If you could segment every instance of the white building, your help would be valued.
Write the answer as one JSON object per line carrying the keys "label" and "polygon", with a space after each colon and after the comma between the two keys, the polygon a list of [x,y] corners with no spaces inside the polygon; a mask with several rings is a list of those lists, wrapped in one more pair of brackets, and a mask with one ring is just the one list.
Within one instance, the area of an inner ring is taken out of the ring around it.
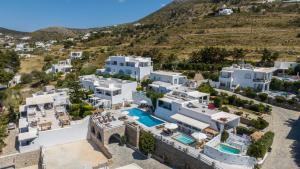
{"label": "white building", "polygon": [[21,82],[21,75],[17,74],[16,74],[11,81],[10,80],[8,86],[12,87],[17,85],[18,84],[22,83]]}
{"label": "white building", "polygon": [[70,55],[70,59],[73,59],[71,60],[76,59],[81,59],[83,56],[83,52],[81,51],[77,51],[75,52],[71,52]]}
{"label": "white building", "polygon": [[45,44],[42,42],[35,42],[36,49],[37,48],[45,48]]}
{"label": "white building", "polygon": [[234,11],[230,8],[222,8],[218,10],[218,15],[224,15],[222,16],[227,15],[231,15],[233,12]]}
{"label": "white building", "polygon": [[182,73],[171,72],[159,71],[158,71],[151,72],[150,77],[150,79],[153,81],[152,84],[149,84],[149,87],[153,90],[157,92],[164,93],[170,92],[171,90],[179,87],[184,85],[187,81],[187,77],[181,74]]}
{"label": "white building", "polygon": [[162,98],[158,99],[155,112],[155,116],[160,118],[169,122],[176,122],[181,130],[187,133],[199,132],[207,128],[213,129],[217,131],[223,131],[223,129],[232,129],[238,126],[240,121],[240,117],[233,114],[228,113],[219,111],[209,107],[208,104],[209,98],[209,94],[203,93],[196,91],[185,89],[180,89],[171,92],[167,94]]}
{"label": "white building", "polygon": [[153,70],[153,68],[151,58],[131,56],[111,56],[106,60],[105,67],[105,73],[114,74],[123,74],[128,75],[135,79],[139,81],[141,80],[150,74]]}
{"label": "white building", "polygon": [[19,147],[20,151],[32,150],[40,146],[36,140],[39,136],[39,132],[48,130],[61,128],[61,122],[59,118],[57,113],[61,113],[65,114],[65,117],[68,117],[66,113],[66,106],[70,104],[68,93],[67,89],[56,90],[50,87],[44,89],[45,90],[32,95],[32,97],[27,97],[25,105],[21,105],[19,111],[20,111],[19,128],[19,133],[18,137]]}
{"label": "white building", "polygon": [[276,69],[275,74],[277,74],[279,76],[284,75],[286,71],[287,72],[289,69],[293,69],[300,63],[295,62],[291,62],[279,61],[275,61],[274,66],[275,71]]}
{"label": "white building", "polygon": [[245,64],[247,65],[233,65],[230,67],[226,67],[222,69],[219,78],[219,87],[222,88],[233,90],[237,88],[238,87],[245,88],[249,87],[254,89],[255,90],[263,92],[265,91],[269,91],[270,84],[274,70],[274,68],[264,68],[254,67],[251,65]]}
{"label": "white building", "polygon": [[110,107],[114,105],[122,104],[126,101],[131,101],[132,99],[132,93],[136,90],[137,86],[137,82],[135,81],[122,80],[120,79],[108,78],[98,77],[94,75],[88,75],[86,76],[81,76],[80,78],[80,82],[83,88],[94,91],[94,97],[90,98],[89,101],[93,106],[98,107]]}
{"label": "white building", "polygon": [[61,73],[66,73],[71,72],[72,67],[71,60],[69,59],[65,60],[63,60],[58,62],[57,64],[53,64],[51,68],[51,72],[54,73],[63,72]]}

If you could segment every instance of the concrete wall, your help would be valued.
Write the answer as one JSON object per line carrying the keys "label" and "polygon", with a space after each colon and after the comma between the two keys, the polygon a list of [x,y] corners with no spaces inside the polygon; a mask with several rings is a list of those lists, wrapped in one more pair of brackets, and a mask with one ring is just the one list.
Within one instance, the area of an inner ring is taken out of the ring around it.
{"label": "concrete wall", "polygon": [[152,154],[155,156],[152,156],[161,162],[166,164],[174,168],[179,169],[214,169],[214,167],[205,163],[202,161],[193,157],[192,157],[181,151],[176,149],[170,145],[160,141],[161,140],[156,140],[156,148],[154,153]]}
{"label": "concrete wall", "polygon": [[38,138],[37,138],[32,142],[33,144],[26,146],[19,147],[21,153],[22,152],[26,152],[38,149],[41,146],[47,147],[56,145],[61,144],[82,140],[84,140],[87,138],[89,119],[89,117],[86,117],[85,119],[73,122],[71,122],[71,125],[64,128],[55,129],[46,131],[40,131],[39,134]]}
{"label": "concrete wall", "polygon": [[126,127],[126,132],[125,130],[127,140],[127,144],[131,145],[135,147],[138,147],[139,146],[139,142],[140,130],[138,126],[133,126],[129,124],[127,124]]}
{"label": "concrete wall", "polygon": [[0,168],[4,168],[6,167],[13,166],[16,168],[21,168],[30,166],[37,165],[39,164],[40,156],[40,149],[37,150],[24,153],[18,153],[5,156],[1,156],[0,159]]}

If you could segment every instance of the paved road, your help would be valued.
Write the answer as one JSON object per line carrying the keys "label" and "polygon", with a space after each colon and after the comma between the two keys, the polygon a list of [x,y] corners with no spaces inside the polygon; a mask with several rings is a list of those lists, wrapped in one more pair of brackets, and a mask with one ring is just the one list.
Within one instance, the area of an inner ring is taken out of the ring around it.
{"label": "paved road", "polygon": [[300,168],[300,120],[299,118],[300,112],[293,111],[277,107],[273,107],[273,111],[270,120],[270,124],[269,129],[275,132],[275,136],[272,148],[272,151],[267,158],[264,164],[262,169],[296,169]]}
{"label": "paved road", "polygon": [[[300,169],[300,120],[299,115],[300,117],[300,112],[285,109],[278,107],[273,106],[273,110],[271,116],[268,116],[267,119],[270,123],[269,127],[266,129],[275,132],[275,136],[272,148],[272,151],[267,158],[263,165],[262,169]],[[253,100],[242,96],[238,95],[237,96],[243,99]],[[232,94],[234,93],[229,92],[225,93]],[[254,102],[258,102],[255,99]],[[223,90],[218,90],[223,92]]]}

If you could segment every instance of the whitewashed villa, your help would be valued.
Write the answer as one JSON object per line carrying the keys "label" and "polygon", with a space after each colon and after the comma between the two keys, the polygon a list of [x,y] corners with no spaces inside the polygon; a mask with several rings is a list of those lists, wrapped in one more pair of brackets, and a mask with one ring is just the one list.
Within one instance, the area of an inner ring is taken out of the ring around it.
{"label": "whitewashed villa", "polygon": [[151,58],[146,57],[132,56],[111,56],[106,60],[105,65],[104,73],[113,74],[124,74],[136,79],[136,80],[140,81],[146,77],[147,75],[148,77],[153,70],[153,68]]}

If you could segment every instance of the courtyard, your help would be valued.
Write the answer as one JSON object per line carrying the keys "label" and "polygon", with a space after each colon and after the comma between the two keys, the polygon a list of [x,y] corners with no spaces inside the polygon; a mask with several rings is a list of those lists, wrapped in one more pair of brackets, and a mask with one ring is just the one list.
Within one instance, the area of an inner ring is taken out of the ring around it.
{"label": "courtyard", "polygon": [[86,140],[81,140],[83,141],[79,141],[71,143],[59,145],[47,148],[44,149],[44,157],[43,159],[46,166],[46,168],[53,169],[91,169],[95,167],[99,166],[108,162],[107,158],[106,158],[94,144],[89,142]]}

